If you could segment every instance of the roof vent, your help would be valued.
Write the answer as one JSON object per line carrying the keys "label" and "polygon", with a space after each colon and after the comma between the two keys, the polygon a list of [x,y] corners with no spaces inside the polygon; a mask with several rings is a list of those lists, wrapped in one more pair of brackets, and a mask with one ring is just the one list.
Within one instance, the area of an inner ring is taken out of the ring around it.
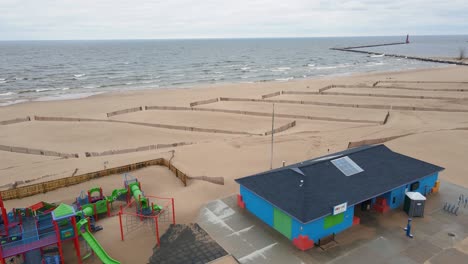
{"label": "roof vent", "polygon": [[352,160],[347,156],[340,158],[331,161],[335,166],[337,168],[345,175],[347,176],[351,176],[360,172],[365,171],[360,167]]}
{"label": "roof vent", "polygon": [[296,167],[293,168],[289,168],[292,170],[297,173],[303,175],[301,176],[305,176],[306,175],[302,172],[303,171]]}

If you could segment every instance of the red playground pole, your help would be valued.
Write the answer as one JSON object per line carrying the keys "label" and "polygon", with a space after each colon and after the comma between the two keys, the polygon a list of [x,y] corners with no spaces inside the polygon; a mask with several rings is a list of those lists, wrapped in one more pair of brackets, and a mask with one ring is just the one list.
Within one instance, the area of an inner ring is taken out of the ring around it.
{"label": "red playground pole", "polygon": [[123,227],[122,222],[122,206],[120,206],[120,209],[118,214],[119,218],[120,229],[121,235],[121,241],[124,241]]}
{"label": "red playground pole", "polygon": [[79,233],[77,232],[81,232],[81,231],[77,229],[76,223],[76,219],[75,217],[71,217],[71,221],[73,226],[74,232],[74,244],[76,252],[78,259],[78,263],[81,264],[82,264],[81,254],[80,250],[79,239]]}
{"label": "red playground pole", "polygon": [[158,248],[160,245],[159,230],[158,221],[158,217],[156,217],[158,216],[154,217],[155,221],[156,234],[157,244]]}
{"label": "red playground pole", "polygon": [[57,244],[59,251],[59,252],[61,263],[65,263],[63,254],[61,238],[59,229],[58,225],[56,221],[53,221],[54,225],[55,233],[56,231],[57,240]]}
{"label": "red playground pole", "polygon": [[176,224],[175,217],[175,209],[174,202],[174,198],[171,198],[172,206],[172,214],[173,222],[174,226]]}

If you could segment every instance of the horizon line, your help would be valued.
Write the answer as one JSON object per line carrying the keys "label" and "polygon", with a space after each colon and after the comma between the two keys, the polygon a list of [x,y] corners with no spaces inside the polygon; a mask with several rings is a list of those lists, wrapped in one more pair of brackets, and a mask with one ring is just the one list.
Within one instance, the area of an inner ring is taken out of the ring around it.
{"label": "horizon line", "polygon": [[[161,41],[168,40],[236,40],[259,39],[296,39],[319,38],[344,38],[367,37],[406,37],[407,34],[403,34],[401,35],[359,35],[351,36],[341,35],[319,36],[282,36],[260,37],[198,37],[176,38],[124,38],[94,39],[90,38],[80,39],[6,39],[4,40],[0,39],[0,42],[27,41],[126,41],[149,40],[157,40]],[[468,34],[409,34],[409,36],[418,36],[422,37],[427,36],[468,36]]]}

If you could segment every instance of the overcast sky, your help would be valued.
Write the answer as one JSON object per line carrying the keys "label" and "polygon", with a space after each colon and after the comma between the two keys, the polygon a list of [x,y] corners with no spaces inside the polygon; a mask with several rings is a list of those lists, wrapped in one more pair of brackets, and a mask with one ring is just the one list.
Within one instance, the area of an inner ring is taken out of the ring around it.
{"label": "overcast sky", "polygon": [[202,0],[196,1],[184,0],[7,0],[0,0],[0,40],[47,39],[149,39],[172,38],[279,37],[397,35],[409,33],[414,35],[437,34],[468,34],[468,0],[278,0]]}

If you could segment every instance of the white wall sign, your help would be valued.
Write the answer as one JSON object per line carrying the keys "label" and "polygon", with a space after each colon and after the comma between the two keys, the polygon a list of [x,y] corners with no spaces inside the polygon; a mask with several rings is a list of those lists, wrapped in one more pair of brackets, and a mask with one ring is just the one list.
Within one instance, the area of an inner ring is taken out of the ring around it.
{"label": "white wall sign", "polygon": [[345,212],[347,209],[347,202],[334,206],[333,211],[333,215],[335,215]]}

